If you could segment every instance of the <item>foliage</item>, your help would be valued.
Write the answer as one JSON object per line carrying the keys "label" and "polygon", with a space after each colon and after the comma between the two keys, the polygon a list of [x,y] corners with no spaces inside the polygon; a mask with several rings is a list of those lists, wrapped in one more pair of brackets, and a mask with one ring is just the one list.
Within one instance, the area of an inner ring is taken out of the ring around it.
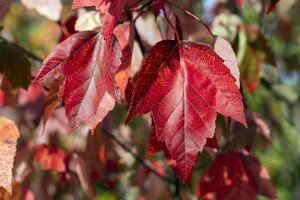
{"label": "foliage", "polygon": [[0,199],[67,199],[72,197],[80,199],[194,199],[299,199],[299,151],[297,151],[300,113],[299,89],[300,73],[299,27],[297,21],[300,1],[290,0],[286,3],[276,0],[181,1],[177,0],[115,0],[31,1],[24,0],[18,1],[0,0],[0,115]]}

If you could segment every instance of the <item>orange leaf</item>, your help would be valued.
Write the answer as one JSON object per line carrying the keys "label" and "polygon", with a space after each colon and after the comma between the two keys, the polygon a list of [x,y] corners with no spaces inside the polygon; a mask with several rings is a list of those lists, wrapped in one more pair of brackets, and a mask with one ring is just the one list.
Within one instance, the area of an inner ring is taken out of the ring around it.
{"label": "orange leaf", "polygon": [[11,195],[12,188],[11,184],[12,174],[12,170],[14,161],[14,157],[16,152],[16,148],[17,140],[18,139],[20,135],[18,130],[17,127],[14,122],[6,118],[2,117],[0,117],[0,187],[2,187],[8,191]]}

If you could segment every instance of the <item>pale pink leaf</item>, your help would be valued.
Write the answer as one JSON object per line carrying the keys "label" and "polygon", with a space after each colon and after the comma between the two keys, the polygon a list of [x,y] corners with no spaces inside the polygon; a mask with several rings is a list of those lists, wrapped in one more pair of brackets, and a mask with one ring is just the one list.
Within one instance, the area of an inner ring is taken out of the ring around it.
{"label": "pale pink leaf", "polygon": [[237,58],[229,42],[223,38],[219,36],[214,36],[214,49],[217,54],[224,60],[224,63],[228,68],[233,76],[236,80],[236,84],[240,89],[240,73],[239,71]]}

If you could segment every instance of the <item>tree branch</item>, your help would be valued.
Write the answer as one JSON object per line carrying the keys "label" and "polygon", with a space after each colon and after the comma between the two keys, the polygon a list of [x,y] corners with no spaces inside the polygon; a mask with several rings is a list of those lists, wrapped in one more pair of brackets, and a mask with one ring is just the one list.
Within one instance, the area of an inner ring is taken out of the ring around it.
{"label": "tree branch", "polygon": [[105,134],[114,141],[126,151],[132,156],[133,156],[138,163],[142,165],[149,170],[158,177],[165,182],[171,184],[176,184],[175,180],[172,179],[168,177],[164,176],[160,174],[151,166],[145,162],[145,160],[135,153],[133,152],[131,148],[130,148],[116,137],[115,135],[105,129],[102,129],[103,133]]}
{"label": "tree branch", "polygon": [[[142,53],[144,56],[146,52],[146,50],[144,46],[141,38],[137,30],[135,25],[134,26],[135,38],[139,45]],[[125,11],[126,15],[130,21],[133,21],[135,23],[135,21],[133,20],[131,12],[127,9],[125,7]],[[147,3],[146,5],[148,5]],[[151,1],[150,2],[151,4]]]}

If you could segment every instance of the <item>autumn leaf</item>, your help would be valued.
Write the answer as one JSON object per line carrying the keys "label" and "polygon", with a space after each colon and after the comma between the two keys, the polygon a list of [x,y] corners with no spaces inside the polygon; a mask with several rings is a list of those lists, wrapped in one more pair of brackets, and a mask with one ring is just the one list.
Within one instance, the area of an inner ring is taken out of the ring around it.
{"label": "autumn leaf", "polygon": [[145,156],[146,157],[150,156],[158,152],[163,151],[167,159],[171,160],[171,156],[169,151],[166,146],[165,142],[159,141],[158,140],[156,135],[155,128],[153,128],[151,132],[148,144],[147,149]]}
{"label": "autumn leaf", "polygon": [[236,84],[234,78],[227,67],[223,64],[223,60],[208,45],[184,41],[179,41],[165,40],[158,43],[151,51],[146,60],[138,79],[131,101],[127,122],[133,117],[139,115],[151,112],[155,124],[155,128],[158,141],[164,141],[172,157],[176,162],[175,170],[187,184],[190,181],[193,168],[199,152],[202,151],[207,139],[214,136],[217,112],[234,119],[246,125],[242,97]]}
{"label": "autumn leaf", "polygon": [[197,194],[201,196],[205,200],[211,200],[216,199],[220,200],[239,199],[251,200],[256,199],[256,195],[259,194],[269,197],[271,199],[278,199],[274,188],[271,182],[267,171],[254,156],[238,153],[224,153],[219,156],[210,167],[205,175],[200,178],[197,190]]}
{"label": "autumn leaf", "polygon": [[11,194],[12,190],[11,182],[12,178],[12,171],[14,160],[14,159],[16,152],[17,139],[19,138],[20,134],[16,125],[14,122],[6,118],[2,117],[0,117],[0,187],[2,187],[6,190]]}
{"label": "autumn leaf", "polygon": [[260,162],[256,157],[250,154],[248,155],[243,154],[239,154],[250,175],[252,176],[256,186],[256,192],[264,196],[268,197],[273,200],[277,199],[277,194],[275,189],[271,181],[270,175],[269,174],[267,170]]}
{"label": "autumn leaf", "polygon": [[127,22],[117,26],[114,30],[114,33],[119,43],[122,50],[122,60],[121,58],[122,63],[115,77],[116,87],[118,87],[121,91],[122,98],[126,99],[126,95],[125,93],[127,86],[129,78],[130,68],[132,56],[133,46],[135,33],[134,35],[134,24],[129,22]]}
{"label": "autumn leaf", "polygon": [[73,0],[72,8],[75,9],[83,7],[91,6],[95,6],[97,10],[101,12],[103,14],[105,14],[104,20],[104,24],[103,33],[105,39],[110,43],[110,37],[117,22],[120,18],[121,17],[122,11],[127,1],[128,0],[117,0],[119,1],[113,0]]}
{"label": "autumn leaf", "polygon": [[203,176],[201,178],[199,182],[197,194],[201,196],[205,200],[211,200],[215,199],[222,200],[236,199],[251,200],[255,199],[256,192],[255,189],[255,183],[252,177],[250,177],[239,155],[234,153],[224,153],[219,156],[210,167],[207,173]]}
{"label": "autumn leaf", "polygon": [[97,125],[115,105],[115,100],[119,100],[119,96],[115,90],[114,81],[114,77],[121,63],[121,51],[117,40],[113,36],[111,45],[108,46],[101,33],[96,31],[88,31],[76,33],[58,45],[53,49],[51,53],[43,63],[42,68],[33,82],[49,86],[63,76],[65,79],[62,96],[65,103],[66,113],[69,120],[69,126],[73,129],[85,122],[93,131]]}
{"label": "autumn leaf", "polygon": [[64,41],[66,39],[77,32],[79,30],[75,30],[75,23],[76,23],[78,19],[76,15],[73,15],[69,17],[66,21],[62,21],[58,22],[58,24],[60,27],[61,33],[59,41],[60,42]]}
{"label": "autumn leaf", "polygon": [[8,78],[12,85],[13,89],[18,89],[16,88],[22,87],[25,89],[27,89],[30,83],[31,79],[31,73],[30,69],[31,65],[29,61],[23,51],[18,48],[15,44],[8,42],[2,39],[0,39],[0,73],[1,73],[5,74],[7,78]]}
{"label": "autumn leaf", "polygon": [[157,19],[158,15],[159,17],[160,11],[163,7],[163,2],[160,0],[153,0],[152,3],[152,9],[153,13]]}
{"label": "autumn leaf", "polygon": [[34,162],[39,164],[43,170],[53,170],[59,172],[65,172],[66,170],[65,160],[66,156],[67,156],[65,152],[58,148],[59,147],[53,146],[49,147],[45,145],[41,145],[37,147],[36,152],[34,156]]}
{"label": "autumn leaf", "polygon": [[236,84],[240,89],[240,80],[239,82],[240,76],[240,72],[238,66],[238,62],[235,54],[229,42],[228,42],[223,38],[219,36],[214,36],[214,50],[224,61],[225,66],[227,66],[233,76],[236,80]]}
{"label": "autumn leaf", "polygon": [[55,110],[57,106],[61,103],[61,94],[58,93],[61,91],[61,87],[63,80],[64,79],[59,79],[58,81],[51,85],[51,86],[47,94],[46,99],[46,105],[43,116],[43,120],[44,126]]}
{"label": "autumn leaf", "polygon": [[[172,160],[169,150],[168,150],[166,145],[164,142],[158,141],[155,130],[155,128],[152,128],[147,148],[145,155],[145,157],[147,157],[157,153],[161,151],[164,152],[165,155],[168,163],[174,163],[174,160]],[[207,147],[214,148],[218,148],[218,143],[216,138],[215,136],[212,138],[208,138],[206,143],[205,146]]]}

